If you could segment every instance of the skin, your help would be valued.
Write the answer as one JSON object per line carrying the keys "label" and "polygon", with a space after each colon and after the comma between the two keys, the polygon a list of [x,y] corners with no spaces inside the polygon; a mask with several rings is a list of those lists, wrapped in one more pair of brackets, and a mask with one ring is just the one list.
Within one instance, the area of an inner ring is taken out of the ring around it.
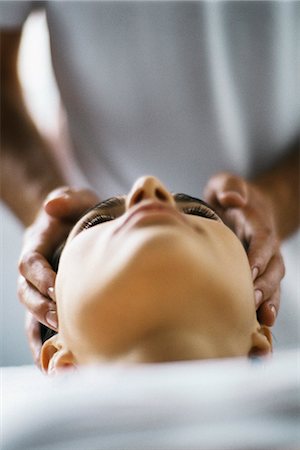
{"label": "skin", "polygon": [[[57,329],[57,319],[55,299],[53,290],[56,275],[49,263],[58,240],[63,242],[72,227],[84,211],[95,204],[97,198],[96,194],[85,189],[75,189],[68,186],[68,178],[64,171],[68,157],[63,145],[60,146],[59,159],[53,148],[39,132],[26,110],[18,77],[17,64],[18,51],[21,37],[21,29],[1,32],[1,125],[1,198],[25,227],[24,243],[19,262],[18,296],[28,311],[26,325],[28,339],[35,362],[39,365],[39,357],[41,346],[39,327],[40,322],[55,330]],[[247,253],[254,280],[256,307],[260,322],[269,326],[274,324],[279,308],[279,292],[280,282],[284,274],[284,266],[280,252],[280,241],[295,232],[299,226],[299,139],[287,148],[284,157],[252,180],[246,180],[232,174],[224,173],[218,174],[209,180],[205,194],[205,199],[216,208],[221,217],[248,247]]]}
{"label": "skin", "polygon": [[95,210],[91,211],[80,220],[70,234],[61,256],[55,286],[59,321],[59,333],[44,344],[41,359],[44,370],[53,372],[66,365],[78,365],[94,363],[101,361],[160,362],[179,360],[228,357],[249,355],[254,348],[264,354],[270,351],[269,335],[259,324],[256,317],[252,277],[246,254],[239,240],[211,209],[202,205],[202,216],[191,214],[191,208],[200,207],[196,200],[182,202],[171,194],[157,178],[148,176],[138,179],[121,205],[113,208],[104,206],[96,211],[97,216],[111,214],[116,219],[84,229],[87,220],[91,225],[95,219]]}

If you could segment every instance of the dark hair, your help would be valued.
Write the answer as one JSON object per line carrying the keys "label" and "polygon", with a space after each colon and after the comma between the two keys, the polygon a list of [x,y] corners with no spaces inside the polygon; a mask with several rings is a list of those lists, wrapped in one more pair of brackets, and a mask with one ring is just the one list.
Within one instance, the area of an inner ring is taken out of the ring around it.
{"label": "dark hair", "polygon": [[51,329],[44,325],[45,324],[40,323],[40,333],[42,344],[53,336],[57,334],[57,332]]}

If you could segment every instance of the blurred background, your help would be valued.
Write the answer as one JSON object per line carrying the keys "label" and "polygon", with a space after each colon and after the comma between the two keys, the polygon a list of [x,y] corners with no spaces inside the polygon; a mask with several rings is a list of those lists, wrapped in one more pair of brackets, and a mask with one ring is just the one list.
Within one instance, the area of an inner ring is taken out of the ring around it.
{"label": "blurred background", "polygon": [[[61,109],[59,96],[51,68],[49,46],[49,40],[44,13],[35,13],[30,16],[25,25],[23,39],[20,54],[19,70],[23,85],[25,98],[29,109],[40,129],[44,133],[54,142],[61,131],[64,121],[64,115]],[[23,228],[14,218],[4,205],[0,203],[0,233],[1,257],[0,261],[1,328],[0,366],[11,366],[27,364],[32,364],[32,360],[24,330],[24,308],[19,303],[16,292],[17,265],[22,243]],[[286,270],[286,276],[282,284],[282,295],[280,315],[273,330],[275,350],[282,348],[291,348],[300,345],[300,286],[299,282],[300,264],[299,252],[294,252],[294,259],[289,258]],[[287,253],[290,247],[300,249],[300,232],[283,244],[283,254]],[[78,181],[80,174],[70,159],[70,171]],[[27,64],[23,63],[26,58]]]}

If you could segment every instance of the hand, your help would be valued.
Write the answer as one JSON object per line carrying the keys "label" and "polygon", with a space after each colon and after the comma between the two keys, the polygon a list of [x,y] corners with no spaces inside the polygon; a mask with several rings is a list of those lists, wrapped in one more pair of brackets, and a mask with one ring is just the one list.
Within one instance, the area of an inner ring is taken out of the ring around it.
{"label": "hand", "polygon": [[210,179],[205,189],[204,194],[206,200],[218,213],[222,219],[235,233],[244,245],[246,249],[254,283],[257,316],[260,323],[269,326],[274,324],[279,310],[280,300],[280,282],[284,275],[285,271],[283,260],[280,251],[280,244],[271,205],[267,195],[254,184],[246,181],[240,177],[226,173],[220,173]]}
{"label": "hand", "polygon": [[41,340],[39,334],[39,322],[56,331],[58,327],[54,289],[56,275],[50,263],[53,254],[59,245],[65,240],[74,224],[84,211],[99,202],[98,195],[87,189],[78,190],[62,187],[51,192],[48,196],[35,221],[25,232],[23,247],[19,263],[20,276],[18,282],[18,295],[20,300],[26,307],[31,314],[27,314],[26,329],[28,338],[35,362],[39,361],[38,356],[41,346]]}

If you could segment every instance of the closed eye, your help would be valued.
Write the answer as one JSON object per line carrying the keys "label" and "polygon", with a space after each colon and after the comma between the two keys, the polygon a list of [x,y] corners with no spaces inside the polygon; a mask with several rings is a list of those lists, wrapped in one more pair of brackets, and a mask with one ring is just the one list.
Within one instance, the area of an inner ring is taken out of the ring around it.
{"label": "closed eye", "polygon": [[123,214],[125,207],[125,201],[124,197],[114,197],[100,203],[89,210],[85,212],[81,219],[79,219],[78,224],[80,224],[76,234],[77,234],[81,231],[85,230],[102,223],[113,220]]}
{"label": "closed eye", "polygon": [[[84,216],[78,224],[79,226],[76,234],[100,224],[113,220],[121,216],[125,211],[125,197],[115,197],[107,200],[92,208],[84,214]],[[185,194],[180,193],[173,195],[175,201],[178,208],[183,214],[200,216],[201,217],[218,221],[220,218],[212,208],[203,201]]]}
{"label": "closed eye", "polygon": [[96,225],[109,221],[114,220],[116,217],[113,216],[108,214],[99,214],[99,212],[95,211],[94,215],[90,216],[85,220],[83,222],[80,226],[79,231],[80,233],[80,231],[88,229]]}
{"label": "closed eye", "polygon": [[219,218],[216,213],[212,210],[203,205],[198,205],[200,206],[184,207],[182,210],[183,213],[186,214],[190,215],[194,215],[202,217],[209,219],[215,220],[219,220]]}
{"label": "closed eye", "polygon": [[217,214],[212,207],[202,200],[182,193],[178,193],[173,195],[174,199],[179,210],[185,214],[191,215],[195,215],[206,218],[218,221],[221,221],[220,217]]}

